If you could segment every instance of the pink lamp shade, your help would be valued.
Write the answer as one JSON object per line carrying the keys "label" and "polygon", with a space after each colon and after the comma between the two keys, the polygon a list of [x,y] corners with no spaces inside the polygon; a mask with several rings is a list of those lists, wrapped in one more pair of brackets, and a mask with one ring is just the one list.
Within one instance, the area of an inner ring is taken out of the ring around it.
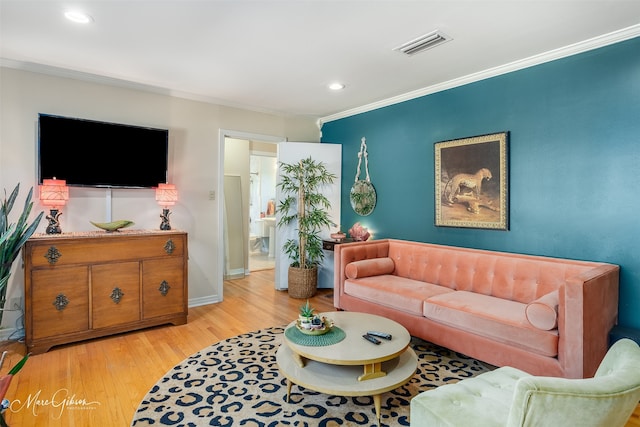
{"label": "pink lamp shade", "polygon": [[159,184],[156,190],[156,200],[160,206],[166,207],[175,205],[178,199],[178,192],[174,184]]}
{"label": "pink lamp shade", "polygon": [[65,180],[60,180],[53,178],[55,179],[44,179],[43,183],[40,187],[40,200],[43,205],[55,209],[62,207],[65,205],[69,197],[69,191]]}

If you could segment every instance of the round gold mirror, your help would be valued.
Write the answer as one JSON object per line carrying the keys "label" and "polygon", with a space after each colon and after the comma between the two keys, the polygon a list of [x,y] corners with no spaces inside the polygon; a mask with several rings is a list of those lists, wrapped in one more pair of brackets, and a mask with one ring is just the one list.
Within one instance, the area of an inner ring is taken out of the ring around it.
{"label": "round gold mirror", "polygon": [[357,214],[364,216],[370,215],[375,208],[377,199],[376,192],[373,186],[369,181],[357,180],[353,185],[350,192],[350,202],[353,209]]}

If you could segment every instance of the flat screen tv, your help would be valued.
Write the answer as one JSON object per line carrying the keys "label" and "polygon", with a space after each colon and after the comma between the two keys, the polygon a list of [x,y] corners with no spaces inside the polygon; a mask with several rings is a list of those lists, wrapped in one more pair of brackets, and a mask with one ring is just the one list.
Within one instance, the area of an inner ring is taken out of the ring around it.
{"label": "flat screen tv", "polygon": [[38,157],[38,183],[42,184],[43,179],[65,179],[68,186],[118,188],[152,188],[167,181],[168,157],[168,130],[112,123],[44,114],[39,114]]}

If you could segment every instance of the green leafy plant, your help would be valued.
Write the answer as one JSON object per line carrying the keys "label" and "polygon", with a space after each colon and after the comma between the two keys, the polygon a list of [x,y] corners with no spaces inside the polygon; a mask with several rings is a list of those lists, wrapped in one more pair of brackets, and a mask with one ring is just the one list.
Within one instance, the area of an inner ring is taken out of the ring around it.
{"label": "green leafy plant", "polygon": [[305,305],[300,306],[300,316],[303,317],[310,318],[314,316],[314,313],[315,309],[310,305],[309,300],[307,300]]}
{"label": "green leafy plant", "polygon": [[27,222],[33,206],[32,198],[33,192],[33,188],[31,188],[26,198],[22,212],[19,216],[17,223],[10,223],[9,216],[19,193],[19,188],[20,184],[17,184],[7,200],[5,189],[4,194],[4,198],[0,207],[0,318],[0,324],[2,321],[3,309],[6,299],[7,287],[13,263],[16,259],[22,247],[35,231],[41,220],[45,212],[40,212],[31,224],[27,226]]}
{"label": "green leafy plant", "polygon": [[327,211],[330,207],[330,202],[321,191],[324,186],[333,183],[337,176],[329,172],[324,164],[309,157],[292,164],[280,162],[281,176],[281,182],[278,184],[285,198],[279,201],[278,210],[281,214],[278,226],[297,224],[297,239],[288,239],[283,246],[283,251],[292,260],[291,267],[308,268],[317,267],[324,257],[321,238],[319,234],[322,229],[327,228],[332,224]]}

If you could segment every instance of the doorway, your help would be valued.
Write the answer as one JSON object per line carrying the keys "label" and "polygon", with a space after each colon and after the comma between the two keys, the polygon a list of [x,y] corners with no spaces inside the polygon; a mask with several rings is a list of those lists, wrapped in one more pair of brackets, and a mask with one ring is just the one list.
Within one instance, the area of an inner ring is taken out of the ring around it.
{"label": "doorway", "polygon": [[[230,177],[237,177],[239,184],[234,190],[229,190],[226,184],[221,188],[220,221],[220,232],[223,237],[221,249],[218,255],[218,264],[221,270],[218,288],[222,299],[223,279],[242,278],[253,270],[275,268],[275,237],[269,238],[270,231],[269,220],[275,227],[275,184],[278,144],[283,138],[220,130],[220,157],[221,163],[220,178],[227,182]],[[231,227],[241,221],[242,225]],[[242,250],[238,251],[238,245]]]}
{"label": "doorway", "polygon": [[249,218],[249,239],[248,243],[249,251],[248,267],[249,272],[275,268],[275,233],[276,221],[275,216],[276,196],[277,148],[276,144],[250,142],[250,173]]}

